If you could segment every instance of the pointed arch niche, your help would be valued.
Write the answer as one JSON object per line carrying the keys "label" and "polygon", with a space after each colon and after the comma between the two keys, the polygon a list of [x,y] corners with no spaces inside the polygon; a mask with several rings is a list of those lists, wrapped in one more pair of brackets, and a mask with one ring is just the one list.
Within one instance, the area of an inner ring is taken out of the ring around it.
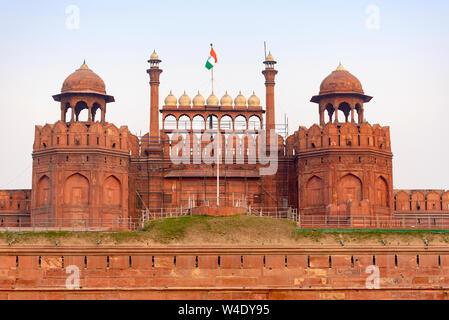
{"label": "pointed arch niche", "polygon": [[64,186],[64,204],[69,205],[81,206],[89,204],[89,183],[88,179],[84,176],[78,173],[76,173],[66,179]]}
{"label": "pointed arch niche", "polygon": [[121,188],[121,184],[119,180],[114,176],[110,176],[104,181],[103,188],[103,204],[108,206],[112,206],[119,207],[122,205],[121,197],[122,199]]}
{"label": "pointed arch niche", "polygon": [[388,185],[386,181],[383,177],[378,177],[376,180],[375,186],[376,198],[376,205],[382,206],[385,207],[389,207],[389,198]]}
{"label": "pointed arch niche", "polygon": [[50,185],[48,176],[45,175],[40,179],[37,186],[36,203],[37,207],[44,207],[48,205],[49,203],[49,185]]}
{"label": "pointed arch niche", "polygon": [[355,201],[359,202],[363,199],[362,186],[362,182],[359,178],[352,174],[347,174],[341,178],[338,184],[337,192],[338,204],[345,204],[349,201]]}
{"label": "pointed arch niche", "polygon": [[314,207],[324,205],[324,183],[322,179],[316,176],[314,176],[308,180],[306,187],[306,201],[307,207]]}

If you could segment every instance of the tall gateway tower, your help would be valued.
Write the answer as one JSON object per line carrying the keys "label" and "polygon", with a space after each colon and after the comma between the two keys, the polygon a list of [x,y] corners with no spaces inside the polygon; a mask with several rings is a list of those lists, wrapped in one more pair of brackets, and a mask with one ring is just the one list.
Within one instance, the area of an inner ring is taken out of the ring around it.
{"label": "tall gateway tower", "polygon": [[308,129],[301,126],[295,134],[294,147],[297,161],[299,209],[305,219],[314,218],[316,222],[332,219],[336,217],[349,219],[353,215],[387,216],[392,214],[393,196],[392,158],[389,127],[383,127],[369,124],[364,117],[365,104],[373,98],[364,94],[361,82],[340,64],[321,84],[319,95],[312,97],[311,101],[318,104],[319,122]]}
{"label": "tall gateway tower", "polygon": [[84,63],[81,67],[73,73],[64,81],[61,92],[53,97],[55,101],[60,102],[61,120],[53,124],[48,124],[43,127],[36,126],[33,150],[33,172],[31,214],[33,221],[45,221],[48,225],[71,226],[88,218],[91,226],[98,222],[114,221],[128,217],[128,169],[131,149],[136,150],[136,137],[132,136],[126,126],[118,128],[114,125],[106,123],[106,110],[107,104],[114,101],[114,97],[107,95],[104,81]]}

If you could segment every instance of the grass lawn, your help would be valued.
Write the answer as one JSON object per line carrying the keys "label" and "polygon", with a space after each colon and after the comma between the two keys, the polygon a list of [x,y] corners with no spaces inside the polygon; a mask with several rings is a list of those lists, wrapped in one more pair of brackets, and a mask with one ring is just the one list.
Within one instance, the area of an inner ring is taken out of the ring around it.
{"label": "grass lawn", "polygon": [[163,245],[274,245],[340,244],[342,240],[346,244],[367,244],[422,245],[426,240],[431,244],[449,244],[449,231],[381,230],[334,230],[330,229],[316,230],[298,230],[296,224],[290,220],[258,217],[242,215],[240,216],[214,217],[206,216],[189,216],[156,220],[147,223],[143,231],[123,232],[38,232],[34,233],[30,232],[13,233],[9,232],[0,233],[0,244],[29,245],[130,245],[142,246]]}

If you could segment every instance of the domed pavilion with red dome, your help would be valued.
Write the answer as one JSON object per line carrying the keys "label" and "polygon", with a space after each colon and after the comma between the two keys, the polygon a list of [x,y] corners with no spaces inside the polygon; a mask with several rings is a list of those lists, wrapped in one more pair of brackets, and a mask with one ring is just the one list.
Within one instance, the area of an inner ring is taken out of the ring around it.
{"label": "domed pavilion with red dome", "polygon": [[295,153],[298,175],[292,183],[298,183],[298,205],[304,221],[310,221],[328,224],[334,219],[345,225],[357,216],[376,217],[390,217],[393,213],[393,191],[392,158],[389,127],[383,127],[377,124],[371,125],[364,118],[364,104],[371,101],[372,97],[365,95],[361,82],[340,64],[337,69],[322,81],[319,94],[312,97],[311,102],[318,103],[319,123],[309,128],[302,127],[287,139],[287,154]]}
{"label": "domed pavilion with red dome", "polygon": [[104,81],[95,73],[84,62],[79,69],[66,78],[63,84],[60,94],[53,96],[54,100],[61,103],[61,121],[67,121],[67,111],[71,110],[71,121],[75,121],[79,119],[79,115],[84,109],[88,109],[88,121],[95,121],[97,111],[101,110],[101,122],[105,123],[106,105],[107,103],[114,102],[114,97],[106,94],[106,87]]}
{"label": "domed pavilion with red dome", "polygon": [[[449,214],[449,192],[442,190],[393,190],[392,156],[389,127],[369,123],[365,117],[365,106],[373,98],[365,94],[362,83],[340,64],[320,85],[319,93],[310,99],[318,105],[318,122],[309,128],[301,126],[292,134],[280,134],[275,119],[275,94],[276,62],[271,53],[266,57],[262,73],[265,80],[265,107],[251,87],[233,93],[226,91],[219,93],[212,91],[205,97],[194,87],[178,93],[170,91],[161,105],[158,98],[162,71],[158,54],[154,51],[149,60],[150,96],[149,108],[141,113],[149,117],[149,129],[141,138],[131,134],[126,125],[118,127],[106,121],[107,105],[116,99],[107,93],[105,82],[84,63],[64,80],[60,93],[52,96],[59,105],[61,116],[58,122],[36,127],[33,154],[32,190],[0,191],[0,219],[13,218],[12,224],[53,227],[87,227],[107,229],[116,226],[131,230],[150,217],[192,214],[224,215],[248,213],[264,216],[285,214],[306,226],[341,226],[364,227],[393,219],[413,215],[438,223],[438,218]],[[275,171],[268,173],[261,173],[274,164],[267,159],[275,160]]]}

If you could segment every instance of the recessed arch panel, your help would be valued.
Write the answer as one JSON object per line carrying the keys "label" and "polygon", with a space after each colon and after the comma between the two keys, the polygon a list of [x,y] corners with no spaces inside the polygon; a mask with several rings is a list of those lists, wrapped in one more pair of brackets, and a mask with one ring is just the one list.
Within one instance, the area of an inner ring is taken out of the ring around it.
{"label": "recessed arch panel", "polygon": [[322,179],[316,176],[314,176],[308,180],[306,187],[306,195],[305,193],[307,207],[312,207],[324,205],[324,184]]}
{"label": "recessed arch panel", "polygon": [[389,207],[389,198],[388,185],[386,180],[382,177],[378,177],[375,184],[376,200],[376,204],[385,207]]}
{"label": "recessed arch panel", "polygon": [[121,189],[121,184],[119,180],[114,176],[110,176],[104,181],[103,186],[103,203],[104,205],[115,206],[121,206],[121,200],[122,196]]}
{"label": "recessed arch panel", "polygon": [[48,205],[49,203],[49,188],[50,184],[49,177],[47,176],[43,176],[39,181],[37,185],[36,202],[37,207],[43,207]]}
{"label": "recessed arch panel", "polygon": [[64,185],[64,204],[69,205],[89,205],[89,182],[87,178],[81,174],[77,173],[67,178]]}
{"label": "recessed arch panel", "polygon": [[363,199],[362,188],[362,183],[359,178],[352,174],[348,174],[341,178],[338,184],[337,191],[338,204],[345,204],[350,201],[354,201],[358,202]]}

